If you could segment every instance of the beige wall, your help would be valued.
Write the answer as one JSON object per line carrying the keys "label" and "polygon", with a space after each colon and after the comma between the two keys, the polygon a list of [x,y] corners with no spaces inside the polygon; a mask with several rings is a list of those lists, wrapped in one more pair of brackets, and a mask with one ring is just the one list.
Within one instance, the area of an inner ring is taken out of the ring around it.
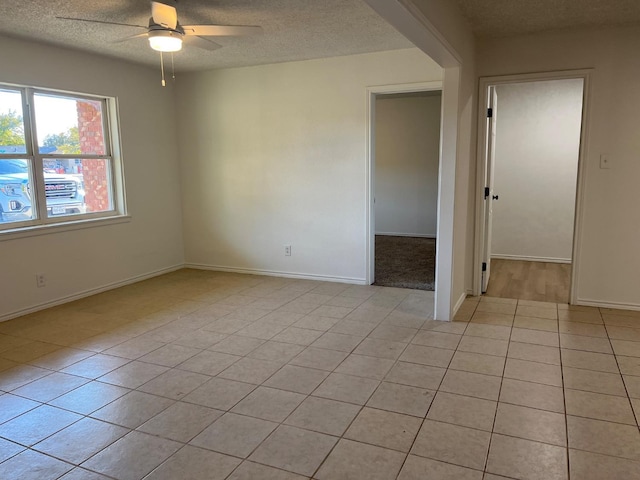
{"label": "beige wall", "polygon": [[[270,272],[360,282],[365,282],[366,251],[367,119],[367,87],[441,80],[441,69],[417,49],[395,51],[245,68],[228,69],[184,75],[178,87],[180,146],[183,174],[183,210],[187,263],[211,267],[224,267],[243,271]],[[292,256],[284,256],[284,244],[292,244]]]}
{"label": "beige wall", "polygon": [[[640,47],[640,32],[634,27],[549,33],[483,41],[479,43],[478,56],[479,74],[485,76],[506,74],[592,68],[585,156],[582,229],[579,233],[581,240],[580,258],[576,265],[578,275],[576,288],[579,302],[618,305],[623,307],[640,308],[640,258],[637,247],[640,243],[640,190],[638,186],[640,141],[638,115],[640,108],[640,89],[637,82],[640,77],[640,63],[637,58]],[[610,157],[611,169],[599,169],[600,157],[603,153]]]}
{"label": "beige wall", "polygon": [[[180,171],[177,156],[176,126],[174,120],[174,99],[172,89],[159,86],[158,71],[94,55],[3,37],[0,41],[0,82],[20,84],[116,97],[118,100],[128,208],[132,219],[126,223],[13,239],[0,239],[0,319],[91,291],[183,264],[183,252],[180,201]],[[48,286],[36,289],[35,273],[45,273]]]}
{"label": "beige wall", "polygon": [[376,234],[389,235],[400,235],[436,237],[437,227],[438,174],[441,106],[441,92],[428,93],[401,95],[381,95],[376,98],[375,107],[375,220]]}

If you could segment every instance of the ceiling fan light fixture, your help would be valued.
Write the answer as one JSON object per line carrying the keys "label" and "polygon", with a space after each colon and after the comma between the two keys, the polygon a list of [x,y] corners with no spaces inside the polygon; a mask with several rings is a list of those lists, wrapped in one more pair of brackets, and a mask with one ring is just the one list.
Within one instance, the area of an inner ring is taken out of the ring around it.
{"label": "ceiling fan light fixture", "polygon": [[149,44],[153,50],[164,52],[176,52],[182,50],[182,37],[181,33],[169,30],[157,30],[155,31],[150,31],[148,35]]}

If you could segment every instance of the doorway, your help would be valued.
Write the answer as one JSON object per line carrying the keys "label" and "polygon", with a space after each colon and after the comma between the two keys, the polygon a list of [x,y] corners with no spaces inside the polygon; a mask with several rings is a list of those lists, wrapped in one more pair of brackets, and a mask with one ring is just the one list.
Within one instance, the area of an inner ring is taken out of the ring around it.
{"label": "doorway", "polygon": [[441,93],[440,89],[416,92],[377,95],[375,101],[375,151],[374,166],[375,210],[374,285],[431,291],[435,290],[435,261],[437,230],[437,215]]}
{"label": "doorway", "polygon": [[[376,222],[376,99],[383,95],[392,95],[411,94],[422,92],[438,91],[442,95],[441,116],[443,111],[457,108],[450,96],[444,95],[443,82],[439,81],[408,84],[373,86],[367,88],[367,135],[366,207],[366,255],[365,259],[366,277],[367,284],[375,284]],[[434,293],[428,300],[432,317],[449,320],[451,306],[449,282],[442,283],[442,277],[447,277],[448,268],[435,271]],[[438,183],[437,220],[437,232],[443,231],[445,240],[449,238],[448,234],[449,230],[448,224],[443,225],[440,194],[445,191],[441,187],[443,171],[442,165],[443,145],[443,130],[441,129],[439,140],[438,167]],[[450,248],[446,246],[437,250],[437,256],[446,258],[450,252]],[[436,238],[437,242],[441,242],[443,238]],[[436,261],[436,267],[440,262]],[[444,144],[449,146],[448,141]],[[443,265],[449,263],[445,261]]]}
{"label": "doorway", "polygon": [[546,77],[527,76],[488,80],[483,81],[484,104],[480,135],[481,143],[479,178],[481,209],[478,216],[480,230],[478,251],[480,260],[477,282],[480,292],[492,296],[571,304],[573,280],[579,245],[576,225],[579,220],[578,199],[587,73]]}

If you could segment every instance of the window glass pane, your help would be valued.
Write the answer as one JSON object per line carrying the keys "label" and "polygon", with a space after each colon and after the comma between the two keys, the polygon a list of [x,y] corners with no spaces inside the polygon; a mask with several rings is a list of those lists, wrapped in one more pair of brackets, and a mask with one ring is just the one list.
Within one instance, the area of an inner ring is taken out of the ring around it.
{"label": "window glass pane", "polygon": [[48,218],[89,213],[105,212],[113,210],[111,168],[109,159],[75,159],[45,158],[43,162],[47,211]]}
{"label": "window glass pane", "polygon": [[13,153],[26,153],[21,92],[20,91],[0,89],[0,153],[10,154]]}
{"label": "window glass pane", "polygon": [[35,214],[32,208],[32,194],[31,187],[33,183],[28,161],[23,159],[0,159],[0,227],[4,226],[8,223],[32,220]]}
{"label": "window glass pane", "polygon": [[102,102],[78,98],[49,95],[39,93],[34,95],[36,126],[40,154],[89,154],[102,155],[106,154],[103,123]]}

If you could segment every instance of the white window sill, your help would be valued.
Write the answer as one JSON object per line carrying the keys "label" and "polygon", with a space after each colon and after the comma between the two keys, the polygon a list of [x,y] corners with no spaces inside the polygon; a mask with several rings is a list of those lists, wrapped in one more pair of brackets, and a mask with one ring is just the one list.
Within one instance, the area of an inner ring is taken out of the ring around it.
{"label": "white window sill", "polygon": [[117,216],[69,221],[62,223],[24,227],[2,231],[0,233],[0,242],[8,240],[12,240],[21,238],[52,234],[69,231],[126,223],[130,222],[132,217],[129,215],[119,215]]}

